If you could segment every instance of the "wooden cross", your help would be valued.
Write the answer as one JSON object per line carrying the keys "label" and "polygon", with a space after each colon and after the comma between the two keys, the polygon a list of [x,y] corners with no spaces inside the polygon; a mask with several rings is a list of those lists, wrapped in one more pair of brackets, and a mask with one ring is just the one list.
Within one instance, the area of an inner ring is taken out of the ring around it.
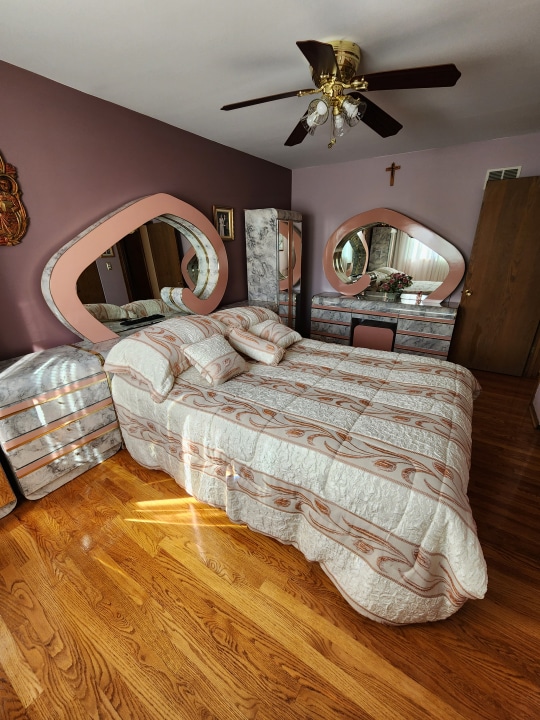
{"label": "wooden cross", "polygon": [[391,165],[391,166],[386,168],[386,171],[391,173],[390,176],[390,186],[394,185],[395,172],[400,169],[401,169],[401,166],[396,165],[393,161]]}

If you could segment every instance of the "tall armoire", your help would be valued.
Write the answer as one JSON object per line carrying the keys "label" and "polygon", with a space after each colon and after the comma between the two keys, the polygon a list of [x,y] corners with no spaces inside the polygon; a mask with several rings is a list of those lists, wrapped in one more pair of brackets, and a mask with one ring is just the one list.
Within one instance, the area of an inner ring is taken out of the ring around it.
{"label": "tall armoire", "polygon": [[245,210],[245,222],[248,300],[250,305],[261,305],[269,308],[280,315],[283,322],[298,330],[297,309],[300,299],[302,243],[302,216],[297,212],[272,208]]}

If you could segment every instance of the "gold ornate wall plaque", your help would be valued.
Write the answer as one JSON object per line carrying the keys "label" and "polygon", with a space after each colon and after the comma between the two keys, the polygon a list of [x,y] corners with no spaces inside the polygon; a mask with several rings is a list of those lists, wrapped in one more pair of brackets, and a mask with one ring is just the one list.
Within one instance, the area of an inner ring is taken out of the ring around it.
{"label": "gold ornate wall plaque", "polygon": [[20,198],[21,194],[17,180],[17,172],[14,166],[5,162],[0,154],[0,246],[11,246],[19,243],[26,232],[28,224],[28,217],[24,206]]}

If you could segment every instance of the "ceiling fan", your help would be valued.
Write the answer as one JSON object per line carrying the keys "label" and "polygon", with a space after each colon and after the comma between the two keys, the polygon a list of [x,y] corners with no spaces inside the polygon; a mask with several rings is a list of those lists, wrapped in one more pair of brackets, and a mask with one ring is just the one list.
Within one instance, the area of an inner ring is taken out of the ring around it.
{"label": "ceiling fan", "polygon": [[340,40],[327,43],[312,40],[296,42],[300,50],[309,62],[315,88],[291,91],[222,106],[222,110],[232,110],[295,96],[299,97],[321,93],[321,97],[312,100],[303,116],[285,142],[285,146],[293,146],[301,143],[308,134],[314,134],[316,128],[331,118],[332,126],[332,136],[328,147],[333,148],[337,138],[343,136],[348,128],[356,125],[361,121],[383,137],[394,135],[401,130],[402,125],[374,103],[359,92],[383,90],[437,87],[449,87],[455,85],[461,74],[454,64],[445,64],[357,75],[361,54],[359,46],[353,42]]}

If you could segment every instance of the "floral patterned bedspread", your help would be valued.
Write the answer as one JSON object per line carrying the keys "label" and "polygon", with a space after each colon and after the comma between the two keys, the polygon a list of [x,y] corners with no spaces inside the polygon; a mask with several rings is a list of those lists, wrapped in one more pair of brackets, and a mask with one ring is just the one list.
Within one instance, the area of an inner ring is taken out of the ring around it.
{"label": "floral patterned bedspread", "polygon": [[348,602],[361,614],[380,622],[402,624],[444,619],[459,609],[466,600],[484,597],[488,577],[467,495],[471,442],[472,402],[480,388],[467,369],[442,360],[329,344],[305,339],[291,346],[277,368],[253,362],[248,371],[214,389],[192,368],[180,375],[164,403],[155,403],[145,391],[131,384],[127,376],[113,377],[113,395],[127,449],[141,465],[166,471],[195,498],[225,509],[231,519],[299,548],[308,559],[318,562]]}

